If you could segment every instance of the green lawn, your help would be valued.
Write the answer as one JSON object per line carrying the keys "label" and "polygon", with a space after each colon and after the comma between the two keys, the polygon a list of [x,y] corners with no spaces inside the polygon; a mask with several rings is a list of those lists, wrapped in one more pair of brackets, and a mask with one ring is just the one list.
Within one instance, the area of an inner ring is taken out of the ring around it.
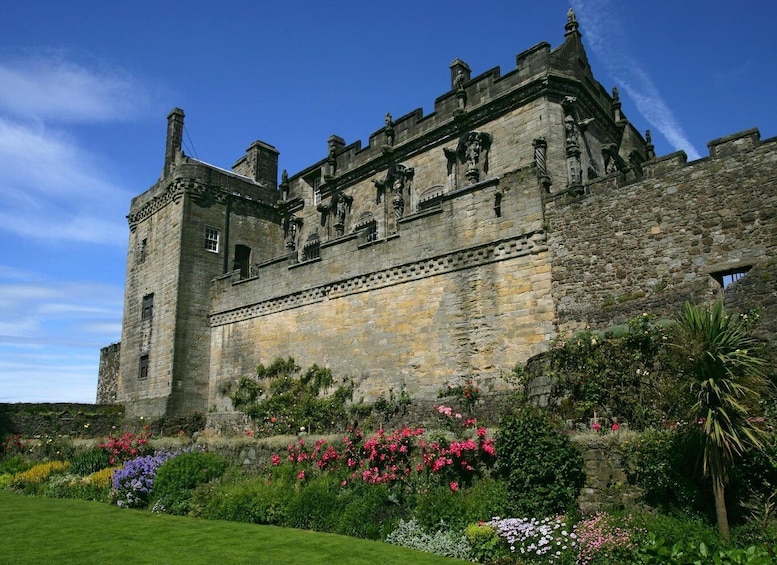
{"label": "green lawn", "polygon": [[16,565],[115,564],[130,565],[153,564],[222,565],[246,563],[291,565],[324,563],[349,564],[386,564],[397,563],[428,564],[463,563],[459,561],[414,551],[384,543],[335,535],[249,524],[193,519],[126,509],[95,502],[22,496],[0,490],[0,564]]}

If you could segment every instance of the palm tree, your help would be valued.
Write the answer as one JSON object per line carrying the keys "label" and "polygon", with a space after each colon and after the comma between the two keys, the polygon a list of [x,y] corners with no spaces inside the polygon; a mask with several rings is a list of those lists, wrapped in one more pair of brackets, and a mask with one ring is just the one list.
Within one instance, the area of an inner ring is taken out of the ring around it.
{"label": "palm tree", "polygon": [[748,448],[762,449],[761,432],[749,419],[752,410],[757,407],[761,393],[767,385],[766,363],[759,341],[755,339],[741,317],[726,315],[720,300],[710,307],[697,307],[688,303],[674,327],[673,346],[678,351],[684,386],[689,394],[688,423],[684,430],[698,451],[704,477],[709,477],[712,482],[719,536],[727,541],[730,537],[725,498],[725,487],[728,482],[731,468]]}

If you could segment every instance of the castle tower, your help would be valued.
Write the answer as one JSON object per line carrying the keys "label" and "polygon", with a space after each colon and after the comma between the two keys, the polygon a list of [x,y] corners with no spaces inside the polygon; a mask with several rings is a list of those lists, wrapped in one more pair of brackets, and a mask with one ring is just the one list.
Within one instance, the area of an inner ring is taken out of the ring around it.
{"label": "castle tower", "polygon": [[119,381],[116,401],[126,404],[129,417],[153,417],[182,415],[207,411],[210,352],[208,319],[211,281],[218,276],[249,278],[252,264],[283,249],[279,221],[271,206],[277,199],[277,151],[267,143],[255,142],[241,161],[245,164],[237,173],[230,173],[185,156],[181,148],[185,113],[176,107],[168,116],[163,175],[151,188],[133,200],[128,217],[130,230],[128,251]]}

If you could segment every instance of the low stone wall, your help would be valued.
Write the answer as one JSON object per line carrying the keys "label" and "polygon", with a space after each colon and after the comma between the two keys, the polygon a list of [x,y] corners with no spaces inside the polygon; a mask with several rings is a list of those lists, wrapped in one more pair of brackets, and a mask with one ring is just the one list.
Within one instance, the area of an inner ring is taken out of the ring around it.
{"label": "low stone wall", "polygon": [[628,470],[625,466],[623,454],[625,445],[622,439],[636,435],[631,432],[616,432],[602,435],[587,433],[573,435],[572,439],[582,453],[584,462],[585,483],[578,497],[578,504],[582,513],[590,513],[615,508],[633,508],[638,506],[642,493],[640,488],[628,483]]}
{"label": "low stone wall", "polygon": [[19,434],[27,438],[38,436],[63,436],[91,438],[108,436],[111,432],[122,428],[124,419],[124,407],[120,405],[104,405],[61,403],[0,403],[0,436],[8,434]]}

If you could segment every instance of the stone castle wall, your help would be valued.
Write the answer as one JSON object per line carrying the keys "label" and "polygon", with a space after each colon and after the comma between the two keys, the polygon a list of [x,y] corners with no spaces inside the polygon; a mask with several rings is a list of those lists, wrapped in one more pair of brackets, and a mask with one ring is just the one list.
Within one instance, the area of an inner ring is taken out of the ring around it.
{"label": "stone castle wall", "polygon": [[686,301],[703,302],[722,297],[722,288],[712,275],[765,262],[775,255],[777,244],[774,219],[777,213],[777,140],[759,141],[758,131],[752,130],[709,143],[711,156],[686,165],[684,154],[675,154],[645,164],[643,180],[623,185],[616,174],[589,185],[589,194],[578,198],[559,196],[548,200],[546,210],[553,267],[553,292],[561,328],[573,330],[585,325],[600,327],[620,323],[644,311],[675,318]]}
{"label": "stone castle wall", "polygon": [[[473,374],[499,388],[499,373],[510,370],[515,362],[539,352],[542,343],[554,334],[554,313],[549,294],[550,268],[542,225],[539,189],[535,175],[517,171],[499,180],[493,178],[444,196],[436,205],[401,220],[399,234],[369,242],[360,233],[322,244],[319,258],[297,264],[279,260],[264,266],[255,280],[239,280],[235,274],[217,279],[213,289],[209,409],[229,410],[229,400],[220,394],[224,383],[253,373],[258,363],[269,364],[275,358],[292,356],[303,368],[316,363],[327,366],[337,374],[366,379],[355,395],[370,400],[402,388],[416,398],[434,398],[445,382]],[[496,192],[503,191],[501,217],[493,211]]]}

